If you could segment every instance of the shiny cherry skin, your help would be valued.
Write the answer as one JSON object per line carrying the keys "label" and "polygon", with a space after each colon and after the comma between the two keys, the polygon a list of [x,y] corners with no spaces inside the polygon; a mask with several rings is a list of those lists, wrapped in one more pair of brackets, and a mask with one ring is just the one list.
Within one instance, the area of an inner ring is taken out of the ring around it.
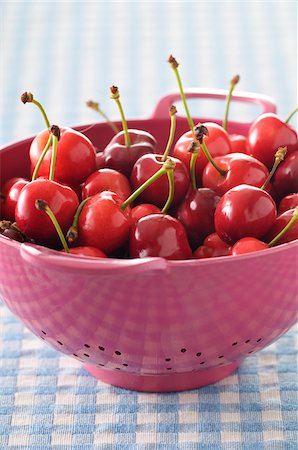
{"label": "shiny cherry skin", "polygon": [[157,214],[161,212],[160,208],[159,208],[155,205],[147,203],[137,205],[131,209],[131,214],[132,226],[142,217],[144,217],[151,214]]}
{"label": "shiny cherry skin", "polygon": [[55,216],[64,234],[67,232],[72,223],[74,215],[79,204],[78,198],[75,192],[69,187],[56,182],[45,179],[38,179],[25,185],[19,195],[15,211],[15,215],[17,227],[21,230],[23,234],[39,243],[50,246],[56,245],[60,243],[56,230],[51,220],[45,212],[38,211],[35,206],[36,200],[40,199],[45,200]]}
{"label": "shiny cherry skin", "polygon": [[215,230],[214,223],[214,215],[216,207],[220,200],[220,196],[218,195],[212,190],[208,188],[199,188],[189,192],[185,199],[180,205],[176,213],[176,217],[183,225],[187,233],[188,239],[193,249],[194,249],[203,242],[204,238]]}
{"label": "shiny cherry skin", "polygon": [[3,195],[5,195],[5,199],[3,201],[1,205],[1,217],[2,217],[7,220],[14,221],[15,219],[15,210],[18,198],[19,198],[20,193],[24,186],[28,184],[29,182],[28,180],[21,178],[16,178],[15,181],[8,190],[8,192],[4,185],[6,194]]}
{"label": "shiny cherry skin", "polygon": [[120,208],[124,200],[115,193],[111,191],[102,191],[89,199],[83,207],[79,217],[78,224],[79,245],[96,247],[108,255],[124,246],[128,240],[131,226],[131,211],[129,205],[124,211]]}
{"label": "shiny cherry skin", "polygon": [[280,214],[286,211],[295,208],[297,205],[298,207],[298,193],[293,193],[283,197],[278,206],[278,214]]}
{"label": "shiny cherry skin", "polygon": [[[107,258],[107,255],[99,249],[95,247],[87,246],[81,246],[79,247],[75,247],[69,248],[69,253],[73,255],[79,256],[92,257],[103,258]],[[64,248],[63,250],[60,251],[65,253],[65,252]]]}
{"label": "shiny cherry skin", "polygon": [[[132,170],[130,180],[131,185],[134,190],[141,186],[141,185],[153,175],[163,166],[162,155],[154,154],[146,154],[137,160]],[[167,200],[169,192],[169,184],[167,175],[165,174],[154,182],[142,192],[138,198],[140,202],[151,203],[161,208],[163,207]],[[190,181],[189,172],[181,161],[176,158],[171,157],[172,161],[176,164],[174,171],[174,197],[171,206],[176,206],[183,200],[190,186]]]}
{"label": "shiny cherry skin", "polygon": [[222,197],[216,209],[214,218],[215,222],[215,229],[220,238],[229,244],[233,244],[241,238],[246,236],[259,238],[265,235],[272,225],[276,217],[276,204],[270,195],[265,191],[257,187],[243,184],[235,187],[226,192]]}
{"label": "shiny cherry skin", "polygon": [[240,239],[232,246],[232,247],[229,253],[230,255],[235,256],[237,255],[249,253],[262,250],[269,249],[268,244],[260,240],[253,237],[244,237]]}
{"label": "shiny cherry skin", "polygon": [[268,170],[264,164],[251,156],[241,153],[231,153],[227,155],[215,157],[214,160],[220,168],[226,171],[226,175],[224,176],[219,173],[209,161],[203,170],[202,181],[203,186],[214,190],[217,194],[222,195],[230,189],[241,184],[247,184],[261,187],[269,175]]}
{"label": "shiny cherry skin", "polygon": [[[211,122],[207,122],[202,124],[208,128],[209,136],[204,136],[204,140],[209,151],[212,157],[223,155],[231,153],[232,149],[228,133],[218,124]],[[189,171],[191,155],[189,151],[190,146],[193,141],[193,135],[191,131],[188,131],[181,136],[176,143],[173,150],[173,156],[181,160]],[[195,170],[197,185],[201,185],[202,172],[208,161],[201,149],[196,161]]]}
{"label": "shiny cherry skin", "polygon": [[266,113],[259,116],[252,124],[248,133],[248,148],[247,153],[264,163],[270,171],[274,163],[275,155],[278,148],[287,146],[288,154],[297,149],[297,133],[292,127],[281,120],[276,114],[270,113]]}
{"label": "shiny cherry skin", "polygon": [[[72,186],[77,186],[84,182],[90,174],[96,170],[96,155],[94,147],[90,140],[83,134],[71,128],[60,128],[60,138],[58,143],[57,154],[55,169],[55,181]],[[42,130],[34,139],[30,147],[30,157],[32,169],[34,169],[45,146],[48,140],[49,134],[49,130]],[[38,172],[39,177],[43,176],[48,178],[51,164],[52,149],[50,148],[45,157]]]}
{"label": "shiny cherry skin", "polygon": [[[282,213],[278,215],[276,219],[265,236],[264,241],[268,243],[280,233],[287,224],[288,224],[292,217],[295,209],[293,208]],[[298,239],[298,221],[296,221],[286,233],[278,240],[277,245],[289,242]]]}
{"label": "shiny cherry skin", "polygon": [[113,169],[104,168],[98,170],[90,175],[87,179],[83,186],[82,193],[82,198],[84,199],[91,196],[103,191],[108,190],[116,193],[124,200],[130,196],[132,192],[129,181],[126,176],[119,172]]}
{"label": "shiny cherry skin", "polygon": [[96,167],[97,171],[99,169],[105,168],[105,162],[104,153],[100,151],[96,153]]}
{"label": "shiny cherry skin", "polygon": [[112,139],[103,152],[103,155],[105,167],[114,169],[124,174],[129,178],[133,167],[136,161],[143,155],[157,152],[157,142],[151,134],[145,131],[141,130],[129,129],[128,131],[130,138],[131,144],[128,148],[125,144],[125,138],[124,131],[117,133]]}
{"label": "shiny cherry skin", "polygon": [[230,245],[225,242],[220,238],[216,232],[213,232],[204,239],[203,244],[194,251],[193,256],[195,259],[210,258],[210,257],[227,256],[231,248]]}
{"label": "shiny cherry skin", "polygon": [[274,180],[273,184],[278,195],[282,197],[288,194],[297,193],[298,191],[298,150],[286,156],[284,161],[279,165],[274,176]]}
{"label": "shiny cherry skin", "polygon": [[231,153],[242,153],[246,154],[247,152],[247,137],[242,135],[236,134],[230,134],[229,137],[230,137],[231,149]]}
{"label": "shiny cherry skin", "polygon": [[151,214],[140,219],[132,229],[129,242],[130,256],[134,258],[155,257],[162,257],[166,259],[179,260],[190,259],[192,254],[183,225],[176,219],[169,215],[165,214]]}

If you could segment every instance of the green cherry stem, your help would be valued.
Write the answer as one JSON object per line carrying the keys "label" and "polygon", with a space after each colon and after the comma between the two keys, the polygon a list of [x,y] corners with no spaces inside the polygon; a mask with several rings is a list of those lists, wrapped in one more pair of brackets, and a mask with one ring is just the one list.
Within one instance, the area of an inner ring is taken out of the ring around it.
{"label": "green cherry stem", "polygon": [[42,163],[44,159],[46,154],[51,146],[52,142],[52,137],[53,137],[52,133],[49,133],[49,137],[45,147],[41,154],[37,163],[34,169],[34,171],[32,175],[32,181],[36,180],[37,179],[39,170]]}
{"label": "green cherry stem", "polygon": [[119,109],[120,114],[122,123],[123,130],[124,132],[125,144],[127,147],[131,146],[131,142],[128,130],[128,128],[124,113],[120,99],[119,101],[120,95],[119,90],[117,86],[112,86],[110,89],[111,94],[110,97],[114,100],[115,100]]}
{"label": "green cherry stem", "polygon": [[227,172],[227,171],[220,168],[216,163],[212,157],[203,139],[202,145],[201,143],[202,149],[205,155],[208,160],[213,166],[220,174],[222,177],[226,176]]}
{"label": "green cherry stem", "polygon": [[275,160],[271,170],[267,178],[261,187],[262,190],[264,190],[274,174],[278,166],[284,159],[287,152],[287,147],[279,147],[275,154]]}
{"label": "green cherry stem", "polygon": [[42,114],[46,125],[46,128],[50,128],[50,123],[47,116],[45,111],[41,104],[36,100],[34,98],[32,93],[25,91],[21,96],[21,101],[25,104],[28,102],[30,102],[34,104],[38,107]]}
{"label": "green cherry stem", "polygon": [[298,107],[296,107],[289,115],[285,121],[285,123],[288,123],[292,118],[298,111]]}
{"label": "green cherry stem", "polygon": [[292,226],[297,220],[298,218],[298,206],[297,206],[294,211],[293,214],[292,218],[291,218],[286,226],[269,242],[268,247],[273,247],[280,239]]}
{"label": "green cherry stem", "polygon": [[50,129],[50,130],[52,137],[52,154],[51,163],[50,167],[49,180],[54,181],[55,171],[56,160],[57,156],[57,152],[58,142],[60,138],[60,128],[56,125],[52,125]]}
{"label": "green cherry stem", "polygon": [[194,123],[191,117],[188,106],[186,100],[185,94],[183,88],[181,78],[178,69],[179,64],[175,58],[171,54],[168,59],[168,61],[175,74],[177,81],[180,93],[181,99],[183,103],[185,109],[186,115],[190,130],[193,132],[194,127]]}
{"label": "green cherry stem", "polygon": [[197,187],[196,182],[196,178],[195,167],[197,158],[200,151],[200,143],[197,141],[192,141],[192,142],[188,150],[191,154],[190,165],[190,174],[191,184],[192,190],[195,190]]}
{"label": "green cherry stem", "polygon": [[161,160],[163,162],[165,162],[169,155],[174,138],[176,127],[176,118],[177,110],[175,106],[173,105],[172,105],[169,110],[170,120],[171,118],[170,131],[169,136],[166,148],[163,154],[163,156]]}
{"label": "green cherry stem", "polygon": [[220,168],[216,163],[212,157],[204,141],[204,136],[208,136],[209,132],[206,126],[198,123],[194,129],[194,133],[197,140],[201,145],[203,151],[207,159],[219,173],[222,177],[226,176],[227,172],[227,171]]}
{"label": "green cherry stem", "polygon": [[52,222],[58,234],[64,249],[66,253],[70,253],[69,248],[66,241],[60,226],[54,214],[48,205],[46,201],[39,199],[35,201],[35,206],[39,211],[43,211],[48,215]]}
{"label": "green cherry stem", "polygon": [[78,238],[78,225],[79,217],[83,208],[87,202],[91,197],[87,197],[80,203],[76,211],[72,224],[67,233],[66,238],[68,243],[71,244]]}
{"label": "green cherry stem", "polygon": [[171,205],[174,197],[174,170],[172,169],[167,169],[167,173],[169,186],[169,192],[167,200],[162,210],[161,209],[161,213],[167,213],[167,212]]}
{"label": "green cherry stem", "polygon": [[228,94],[226,98],[226,103],[224,116],[223,125],[222,123],[223,128],[227,131],[228,127],[228,117],[232,95],[234,89],[236,85],[239,82],[240,78],[238,74],[231,79]]}
{"label": "green cherry stem", "polygon": [[[147,180],[137,189],[122,203],[121,208],[123,211],[149,186],[155,181],[165,174],[166,173],[171,170],[173,171],[175,167],[175,163],[169,156],[161,168]],[[167,207],[169,207],[168,203],[168,199],[166,203]],[[173,194],[169,192],[169,196]]]}
{"label": "green cherry stem", "polygon": [[86,102],[86,106],[92,109],[98,113],[103,117],[103,118],[116,134],[120,131],[119,130],[115,123],[111,121],[108,117],[102,110],[100,107],[98,102],[95,102],[91,100],[90,100]]}

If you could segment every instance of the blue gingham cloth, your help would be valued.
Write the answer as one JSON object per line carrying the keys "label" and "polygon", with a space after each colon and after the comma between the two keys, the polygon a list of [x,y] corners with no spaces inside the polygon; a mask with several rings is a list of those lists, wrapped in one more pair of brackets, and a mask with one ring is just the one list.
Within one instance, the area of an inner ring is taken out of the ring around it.
{"label": "blue gingham cloth", "polygon": [[[102,108],[111,118],[118,118],[114,103],[109,98],[109,85],[119,85],[127,118],[148,117],[159,99],[165,94],[177,90],[174,77],[166,61],[171,52],[180,61],[180,73],[185,87],[226,88],[231,77],[237,73],[241,75],[239,90],[264,93],[276,99],[280,116],[285,118],[297,103],[297,38],[297,5],[296,1],[270,2],[181,1],[81,2],[2,2],[0,6],[1,34],[1,94],[0,98],[1,126],[1,146],[39,132],[44,125],[39,113],[34,106],[20,104],[19,95],[29,89],[46,109],[52,123],[71,125],[99,120],[95,113],[86,108],[85,101],[91,99],[99,101]],[[260,449],[264,450],[297,449],[297,328],[292,329],[271,346],[248,358],[233,375],[211,386],[192,391],[166,394],[151,394],[132,392],[109,386],[91,377],[77,361],[61,355],[36,338],[0,302],[0,449],[76,449],[125,450]],[[204,115],[223,114],[223,106],[210,106],[204,103]],[[238,112],[232,110],[235,119]]]}

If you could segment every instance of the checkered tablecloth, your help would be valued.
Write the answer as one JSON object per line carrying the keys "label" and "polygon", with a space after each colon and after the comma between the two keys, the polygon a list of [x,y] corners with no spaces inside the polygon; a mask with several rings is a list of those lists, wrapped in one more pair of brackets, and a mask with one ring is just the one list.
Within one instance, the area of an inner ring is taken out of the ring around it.
{"label": "checkered tablecloth", "polygon": [[[1,123],[1,146],[38,132],[44,126],[39,113],[33,106],[20,104],[19,95],[28,89],[44,104],[52,123],[71,125],[99,120],[96,114],[86,108],[85,101],[91,99],[98,101],[109,116],[117,119],[117,111],[108,94],[109,85],[119,85],[127,117],[148,117],[159,99],[165,94],[177,90],[174,76],[166,62],[168,55],[172,52],[179,61],[183,84],[187,87],[226,88],[231,77],[237,73],[241,75],[239,90],[264,93],[276,99],[280,116],[285,118],[297,102],[297,3],[293,1],[192,1],[96,1],[31,2],[23,1],[2,1],[0,5],[1,39],[0,63],[1,87],[0,105]],[[78,362],[58,353],[36,338],[0,302],[0,449],[37,449],[163,450],[221,449],[282,450],[297,449],[297,329],[293,328],[272,345],[245,360],[234,374],[218,383],[201,389],[181,393],[159,394],[136,393],[109,386],[91,377]],[[213,105],[206,114],[222,114],[223,106]]]}

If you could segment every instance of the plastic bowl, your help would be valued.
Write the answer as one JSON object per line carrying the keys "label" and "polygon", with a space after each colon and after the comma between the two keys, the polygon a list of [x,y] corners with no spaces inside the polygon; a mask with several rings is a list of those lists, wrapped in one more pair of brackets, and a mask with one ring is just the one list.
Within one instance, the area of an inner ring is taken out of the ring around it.
{"label": "plastic bowl", "polygon": [[[121,260],[114,259],[102,260],[72,257],[41,247],[9,240],[0,235],[0,296],[13,313],[37,336],[59,351],[80,360],[91,374],[108,383],[128,389],[157,392],[192,389],[216,382],[233,372],[245,357],[267,346],[288,330],[296,322],[297,312],[298,288],[297,266],[298,240],[268,250],[234,257],[222,257],[203,260],[171,261],[159,258]],[[0,158],[3,181],[13,176],[29,176],[28,151],[32,138],[1,149]],[[145,129],[155,135],[162,149],[166,141],[169,126],[168,107],[180,97],[175,93],[162,99],[150,119],[129,121],[129,127]],[[85,133],[98,148],[103,148],[113,135],[107,124],[76,127],[80,130],[86,129]],[[259,104],[262,111],[275,112],[275,106],[270,99],[252,94],[239,94],[235,96],[240,101]],[[225,98],[226,91],[191,91],[189,97]],[[250,124],[230,123],[230,132],[246,134]],[[187,123],[184,117],[178,117],[176,138],[187,129]],[[195,121],[211,120],[202,118]]]}

